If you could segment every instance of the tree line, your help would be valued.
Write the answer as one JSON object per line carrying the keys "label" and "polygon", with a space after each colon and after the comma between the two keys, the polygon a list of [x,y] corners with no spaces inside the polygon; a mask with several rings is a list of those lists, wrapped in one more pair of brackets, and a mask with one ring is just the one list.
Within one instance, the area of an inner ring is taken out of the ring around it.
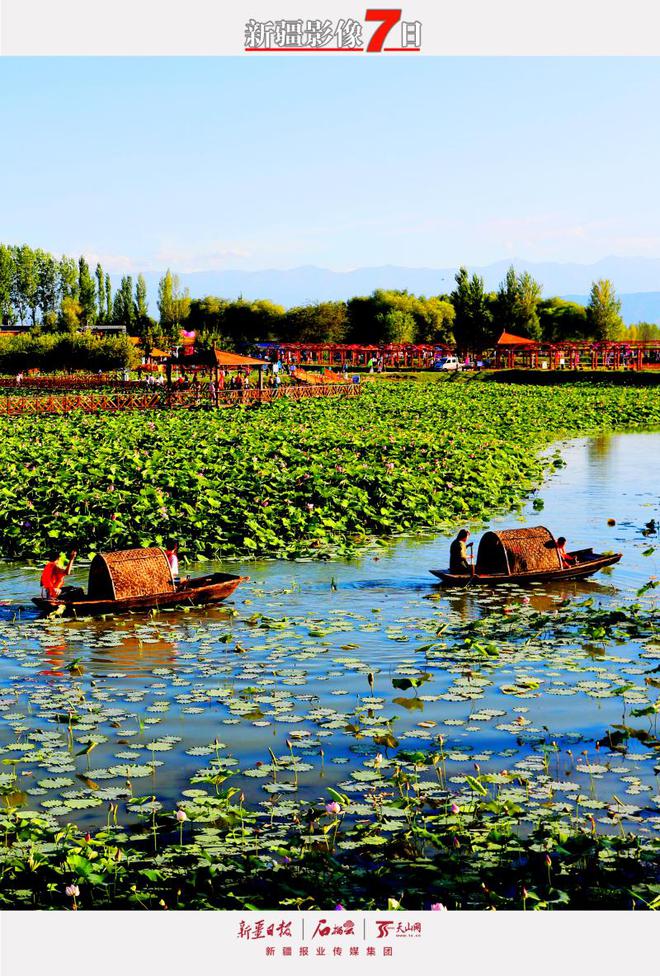
{"label": "tree line", "polygon": [[518,272],[511,266],[496,291],[486,291],[483,278],[460,267],[451,292],[428,297],[382,289],[344,301],[326,301],[287,309],[268,300],[228,300],[215,295],[193,300],[169,269],[158,282],[157,318],[150,316],[145,276],[123,275],[116,290],[99,262],[92,271],[85,258],[57,257],[41,249],[0,244],[0,316],[4,325],[26,324],[38,332],[72,334],[99,324],[124,326],[129,334],[139,336],[148,350],[156,345],[177,345],[181,328],[196,330],[201,345],[214,342],[235,349],[260,340],[366,343],[409,342],[455,345],[461,351],[480,351],[491,346],[503,330],[529,338],[554,342],[573,339],[660,339],[660,328],[651,322],[624,327],[620,304],[611,281],[604,279],[593,282],[588,303],[584,305],[556,297],[542,298],[542,285],[528,272]]}
{"label": "tree line", "polygon": [[111,336],[99,337],[88,334],[35,334],[31,332],[24,335],[0,335],[0,374],[11,374],[26,373],[30,370],[37,369],[42,372],[68,371],[73,369],[95,373],[134,368],[139,364],[141,357],[127,336]]}
{"label": "tree line", "polygon": [[584,305],[557,297],[542,298],[542,286],[527,272],[518,273],[511,266],[496,292],[488,292],[481,277],[462,267],[456,275],[454,289],[449,293],[429,297],[412,295],[407,292],[378,289],[369,296],[358,296],[345,301],[329,301],[286,309],[269,301],[230,301],[217,297],[190,300],[187,323],[198,335],[229,346],[259,340],[379,344],[388,342],[446,344],[464,352],[478,352],[492,347],[503,331],[538,341],[558,342],[570,340],[660,340],[660,327],[652,322],[626,327],[621,317],[621,303],[610,280],[602,279],[593,283],[588,303]]}

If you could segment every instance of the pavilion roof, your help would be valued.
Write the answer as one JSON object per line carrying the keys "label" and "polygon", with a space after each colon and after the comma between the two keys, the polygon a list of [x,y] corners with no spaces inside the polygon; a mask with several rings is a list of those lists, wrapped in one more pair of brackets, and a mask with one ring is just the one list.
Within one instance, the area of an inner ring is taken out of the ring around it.
{"label": "pavilion roof", "polygon": [[213,348],[206,350],[199,350],[190,355],[185,355],[171,360],[173,365],[192,366],[215,366],[227,368],[232,368],[269,365],[268,361],[261,359],[242,355]]}
{"label": "pavilion roof", "polygon": [[503,331],[498,340],[497,341],[497,346],[511,346],[534,345],[536,344],[534,340]]}

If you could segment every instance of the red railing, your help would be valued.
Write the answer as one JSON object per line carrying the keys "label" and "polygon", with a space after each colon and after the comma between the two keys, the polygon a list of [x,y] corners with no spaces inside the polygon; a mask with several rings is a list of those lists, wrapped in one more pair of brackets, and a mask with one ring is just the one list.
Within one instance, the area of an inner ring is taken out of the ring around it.
{"label": "red railing", "polygon": [[310,387],[286,386],[275,388],[236,390],[219,390],[212,399],[209,395],[208,388],[179,390],[155,389],[143,389],[138,392],[122,392],[106,391],[55,393],[36,396],[22,394],[18,391],[0,396],[0,416],[67,414],[76,411],[87,413],[116,412],[126,410],[157,410],[223,407],[269,403],[278,400],[300,401],[308,398],[329,396],[354,397],[361,393],[360,384],[346,384],[327,384]]}

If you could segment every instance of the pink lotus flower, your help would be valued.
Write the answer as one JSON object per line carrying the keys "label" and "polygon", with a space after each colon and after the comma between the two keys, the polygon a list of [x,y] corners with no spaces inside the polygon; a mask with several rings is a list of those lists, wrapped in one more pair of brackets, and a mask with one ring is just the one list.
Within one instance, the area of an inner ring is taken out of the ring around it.
{"label": "pink lotus flower", "polygon": [[460,813],[460,807],[455,802],[450,805],[450,810],[452,814],[456,815]]}
{"label": "pink lotus flower", "polygon": [[447,911],[448,909],[441,903],[433,903],[431,906],[431,910],[434,911]]}
{"label": "pink lotus flower", "polygon": [[72,884],[66,887],[65,892],[69,897],[75,898],[80,895],[79,886]]}
{"label": "pink lotus flower", "polygon": [[339,803],[335,801],[333,801],[325,805],[327,806],[325,807],[327,814],[338,815],[341,813],[341,807]]}
{"label": "pink lotus flower", "polygon": [[185,811],[181,809],[177,810],[175,815],[178,822],[183,824],[188,819],[187,815]]}

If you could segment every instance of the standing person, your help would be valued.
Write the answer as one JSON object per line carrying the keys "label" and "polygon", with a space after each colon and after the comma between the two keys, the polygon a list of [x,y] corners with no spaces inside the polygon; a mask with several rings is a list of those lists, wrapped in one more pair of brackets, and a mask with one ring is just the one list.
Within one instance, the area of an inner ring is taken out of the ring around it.
{"label": "standing person", "polygon": [[173,540],[169,540],[166,545],[165,553],[170,567],[173,578],[177,581],[179,577],[178,546],[178,542]]}
{"label": "standing person", "polygon": [[61,553],[56,556],[53,553],[53,558],[47,563],[42,572],[40,582],[42,589],[42,596],[51,599],[58,599],[65,577],[71,573],[77,552],[76,550],[72,550],[67,565],[65,553]]}
{"label": "standing person", "polygon": [[367,365],[369,370],[369,374],[373,374],[374,370],[374,361],[372,356],[368,361]]}
{"label": "standing person", "polygon": [[208,386],[208,390],[210,399],[212,404],[216,405],[216,387],[214,381],[211,379]]}
{"label": "standing person", "polygon": [[451,544],[450,549],[450,572],[455,573],[462,574],[471,572],[471,567],[468,558],[467,547],[472,547],[472,543],[465,542],[469,536],[469,531],[465,529],[461,529],[456,537]]}

